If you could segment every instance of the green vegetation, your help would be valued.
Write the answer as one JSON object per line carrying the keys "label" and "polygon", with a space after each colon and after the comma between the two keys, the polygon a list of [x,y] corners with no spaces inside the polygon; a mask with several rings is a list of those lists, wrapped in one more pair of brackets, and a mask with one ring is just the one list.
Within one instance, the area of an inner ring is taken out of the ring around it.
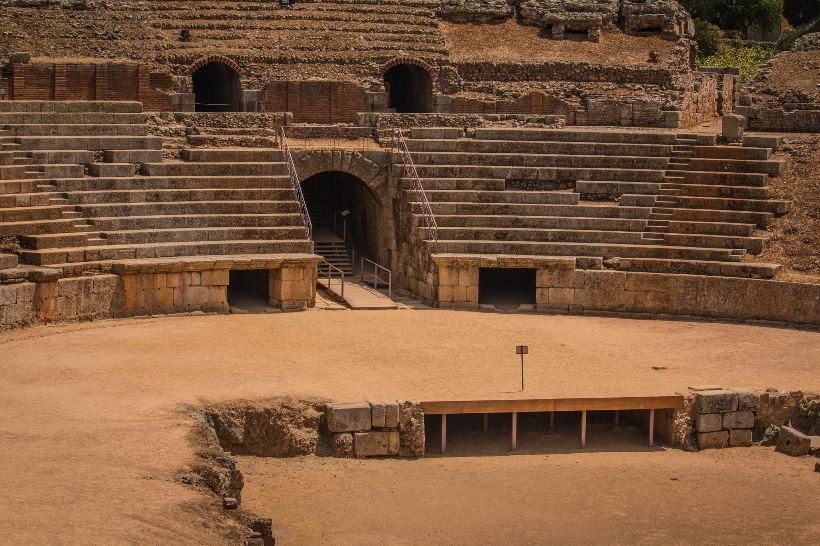
{"label": "green vegetation", "polygon": [[717,24],[720,28],[744,31],[750,26],[754,26],[763,31],[767,31],[777,26],[783,13],[784,0],[680,0],[683,5],[693,17]]}
{"label": "green vegetation", "polygon": [[760,66],[777,52],[777,45],[773,43],[742,40],[722,40],[719,48],[715,54],[699,56],[698,61],[698,66],[729,66],[741,68],[741,82],[743,83],[756,73]]}
{"label": "green vegetation", "polygon": [[820,17],[819,15],[802,27],[789,29],[784,32],[777,44],[778,49],[782,51],[785,50],[790,49],[793,43],[802,36],[809,33],[820,32]]}
{"label": "green vegetation", "polygon": [[721,31],[718,26],[700,19],[695,19],[696,39],[698,47],[698,52],[701,57],[708,57],[714,55],[719,51],[722,41]]}

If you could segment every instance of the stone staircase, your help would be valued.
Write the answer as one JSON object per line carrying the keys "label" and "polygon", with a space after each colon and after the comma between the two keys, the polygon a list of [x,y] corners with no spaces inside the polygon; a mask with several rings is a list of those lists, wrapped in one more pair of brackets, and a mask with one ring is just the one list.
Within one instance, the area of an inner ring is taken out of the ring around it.
{"label": "stone staircase", "polygon": [[[438,254],[501,254],[581,257],[584,268],[609,267],[628,270],[772,278],[780,266],[753,262],[746,254],[760,254],[767,240],[755,231],[764,227],[771,218],[788,211],[788,203],[767,198],[766,179],[780,172],[781,163],[770,159],[771,148],[716,146],[713,136],[657,131],[586,129],[527,129],[477,128],[469,139],[460,128],[414,128],[406,141],[438,225]],[[421,214],[421,203],[414,202],[414,212]]]}
{"label": "stone staircase", "polygon": [[[66,274],[79,274],[87,270],[108,271],[114,261],[126,259],[214,255],[308,253],[312,250],[281,151],[268,148],[194,148],[181,150],[182,161],[162,161],[162,138],[148,136],[140,103],[44,103],[0,102],[0,125],[3,129],[4,163],[0,170],[0,236],[17,236],[24,248],[19,255],[22,263],[63,269]],[[102,109],[122,123],[107,125],[94,115]],[[47,118],[61,123],[43,122],[44,109],[53,109],[60,116]]]}

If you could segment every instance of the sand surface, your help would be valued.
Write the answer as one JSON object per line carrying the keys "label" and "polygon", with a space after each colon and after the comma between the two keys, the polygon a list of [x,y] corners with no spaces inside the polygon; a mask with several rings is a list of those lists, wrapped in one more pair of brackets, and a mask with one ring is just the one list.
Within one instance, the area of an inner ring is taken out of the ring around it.
{"label": "sand surface", "polygon": [[[0,459],[4,464],[0,485],[6,496],[0,514],[1,541],[12,543],[221,543],[225,530],[202,503],[214,502],[172,480],[193,456],[187,438],[192,423],[180,404],[282,395],[323,397],[344,402],[378,397],[428,399],[521,396],[514,344],[529,344],[526,397],[682,393],[693,382],[764,388],[820,390],[820,333],[740,325],[410,310],[375,312],[311,311],[303,313],[162,318],[36,328],[0,334]],[[748,483],[769,482],[782,493],[771,501],[795,506],[800,482],[818,475],[801,471],[784,457],[762,460]],[[403,466],[422,469],[457,464],[457,459],[421,461],[418,467],[403,461],[389,462],[378,471]],[[716,454],[692,458],[684,454],[647,454],[709,467]],[[720,486],[720,494],[727,500],[764,491]],[[451,517],[466,510],[456,500],[477,495],[464,489],[445,507]],[[296,463],[292,487],[299,489],[298,472],[317,471],[317,463]],[[794,480],[777,481],[772,474],[793,468]],[[608,489],[617,474],[601,470],[603,489]],[[371,463],[321,460],[321,465],[354,465]],[[269,515],[280,523],[290,516],[281,508]],[[360,491],[366,497],[382,490],[362,484]],[[575,503],[582,503],[583,489],[571,489]],[[594,465],[597,455],[574,455]],[[514,465],[499,472],[520,476]],[[354,496],[350,503],[380,502]],[[524,522],[545,511],[537,506]],[[771,516],[769,526],[780,526],[780,518]],[[545,487],[558,478],[544,475]],[[717,518],[714,527],[730,527]]]}

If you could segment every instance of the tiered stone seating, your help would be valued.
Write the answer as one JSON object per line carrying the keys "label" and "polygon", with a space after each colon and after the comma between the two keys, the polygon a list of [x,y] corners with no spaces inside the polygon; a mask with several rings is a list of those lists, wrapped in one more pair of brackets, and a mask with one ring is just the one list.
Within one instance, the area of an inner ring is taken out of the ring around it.
{"label": "tiered stone seating", "polygon": [[[18,236],[24,248],[19,257],[26,264],[61,268],[68,274],[92,270],[109,270],[114,260],[183,256],[304,253],[313,252],[280,151],[271,149],[183,149],[181,161],[162,161],[161,138],[147,136],[144,116],[131,118],[132,123],[109,125],[93,123],[37,124],[37,118],[11,118],[35,123],[3,123],[6,133],[3,138],[14,161],[25,160],[18,171],[0,170],[0,236]],[[47,138],[58,139],[64,151],[39,158],[43,161],[66,160],[66,164],[34,163],[35,154]],[[131,103],[64,103],[63,109],[98,108],[137,110]],[[0,103],[0,121],[10,108],[21,109],[21,103]],[[60,109],[59,103],[31,103],[26,106],[31,110],[41,107]],[[120,130],[130,136],[110,136],[111,127],[130,127]],[[30,136],[34,133],[47,133],[71,132],[71,136]],[[68,170],[55,172],[42,167]]]}
{"label": "tiered stone seating", "polygon": [[[438,223],[438,254],[499,254],[584,257],[587,267],[606,266],[632,270],[761,277],[772,277],[779,268],[772,264],[753,264],[744,256],[761,252],[766,240],[754,231],[775,215],[786,213],[789,203],[767,198],[766,177],[780,172],[780,162],[769,160],[770,149],[714,145],[714,137],[658,131],[620,131],[585,129],[478,129],[467,139],[461,129],[413,128],[407,144]],[[414,203],[416,213],[421,213],[421,204]]]}

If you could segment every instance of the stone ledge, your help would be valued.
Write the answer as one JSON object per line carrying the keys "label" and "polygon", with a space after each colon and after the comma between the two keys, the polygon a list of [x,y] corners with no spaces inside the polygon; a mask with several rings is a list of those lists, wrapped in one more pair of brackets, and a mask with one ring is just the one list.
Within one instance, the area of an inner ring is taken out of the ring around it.
{"label": "stone ledge", "polygon": [[432,261],[440,267],[445,266],[463,266],[508,268],[551,268],[571,270],[576,268],[576,257],[548,256],[514,255],[490,254],[456,254],[440,253],[431,255]]}
{"label": "stone ledge", "polygon": [[229,255],[180,257],[175,257],[152,259],[144,259],[124,260],[113,263],[111,269],[112,273],[119,275],[191,271],[254,269],[273,269],[291,265],[306,265],[317,264],[322,261],[322,257],[314,254],[306,254],[294,253],[290,254]]}

